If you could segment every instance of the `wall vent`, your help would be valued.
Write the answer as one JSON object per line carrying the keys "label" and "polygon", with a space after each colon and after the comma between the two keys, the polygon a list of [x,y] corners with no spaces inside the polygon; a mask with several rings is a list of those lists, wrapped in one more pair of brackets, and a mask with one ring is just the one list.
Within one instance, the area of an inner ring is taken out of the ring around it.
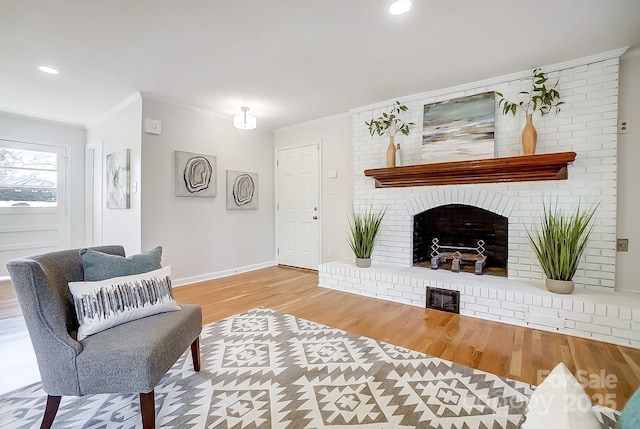
{"label": "wall vent", "polygon": [[455,290],[442,289],[440,288],[426,287],[426,308],[434,309],[459,314],[459,310],[460,292]]}

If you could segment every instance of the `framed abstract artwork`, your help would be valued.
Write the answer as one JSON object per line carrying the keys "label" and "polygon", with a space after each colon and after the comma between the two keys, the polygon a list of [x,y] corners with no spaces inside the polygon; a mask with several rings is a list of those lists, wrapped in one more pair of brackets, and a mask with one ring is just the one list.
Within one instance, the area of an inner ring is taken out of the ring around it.
{"label": "framed abstract artwork", "polygon": [[258,208],[258,174],[256,173],[226,170],[226,208],[229,210],[249,210]]}
{"label": "framed abstract artwork", "polygon": [[421,159],[428,163],[450,162],[494,158],[495,154],[494,129],[495,115],[495,92],[478,94],[424,105]]}
{"label": "framed abstract artwork", "polygon": [[106,156],[106,204],[107,208],[116,209],[126,209],[130,208],[130,149],[125,149],[120,151],[111,153]]}
{"label": "framed abstract artwork", "polygon": [[181,197],[216,197],[217,193],[217,171],[216,156],[180,151],[175,151],[175,195]]}

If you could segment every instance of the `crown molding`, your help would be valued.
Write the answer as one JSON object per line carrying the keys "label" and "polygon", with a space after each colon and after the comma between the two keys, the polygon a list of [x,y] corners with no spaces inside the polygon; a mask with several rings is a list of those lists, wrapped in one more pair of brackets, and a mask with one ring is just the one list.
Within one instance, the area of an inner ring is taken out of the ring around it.
{"label": "crown molding", "polygon": [[84,125],[85,129],[89,129],[95,126],[109,117],[122,110],[138,100],[142,100],[141,92],[135,92],[121,101],[101,115],[95,119]]}
{"label": "crown molding", "polygon": [[621,57],[621,59],[625,59],[634,58],[640,56],[640,48],[635,48],[625,52]]}
{"label": "crown molding", "polygon": [[155,101],[175,106],[181,108],[194,111],[216,117],[220,119],[228,120],[233,122],[233,117],[216,113],[207,109],[180,102],[166,98],[161,97],[154,94],[149,93],[145,92],[140,92],[143,99]]}

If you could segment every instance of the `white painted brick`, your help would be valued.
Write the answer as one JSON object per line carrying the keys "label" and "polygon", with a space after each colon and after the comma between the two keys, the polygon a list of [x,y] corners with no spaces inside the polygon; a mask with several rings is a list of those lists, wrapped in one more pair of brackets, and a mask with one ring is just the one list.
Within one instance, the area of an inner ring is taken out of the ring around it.
{"label": "white painted brick", "polygon": [[605,335],[610,335],[612,331],[612,328],[604,326],[581,322],[576,322],[576,329],[578,329],[586,332],[590,332],[599,333]]}
{"label": "white painted brick", "polygon": [[491,315],[492,314],[502,316],[506,318],[515,318],[515,312],[511,310],[501,309],[502,308],[491,307],[489,310]]}
{"label": "white painted brick", "polygon": [[636,341],[640,341],[640,331],[636,330],[630,330],[618,329],[614,328],[613,330],[613,334],[615,337],[624,338]]}
{"label": "white painted brick", "polygon": [[521,312],[527,312],[529,311],[529,307],[527,305],[507,302],[503,302],[501,306],[504,309]]}
{"label": "white painted brick", "polygon": [[543,315],[551,317],[559,317],[559,310],[553,309],[554,308],[534,307],[529,307],[528,312],[532,314]]}
{"label": "white painted brick", "polygon": [[625,320],[631,320],[632,316],[632,313],[631,308],[627,307],[620,307],[619,311],[619,315],[620,319]]}
{"label": "white painted brick", "polygon": [[[584,302],[584,313],[589,314],[595,314],[595,304],[591,302]],[[640,318],[640,314],[639,312],[639,316]]]}
{"label": "white painted brick", "polygon": [[491,298],[484,298],[480,297],[476,299],[476,303],[482,305],[489,307],[494,307],[499,308],[501,303],[499,301],[490,299]]}
{"label": "white painted brick", "polygon": [[472,311],[477,314],[478,313],[484,313],[488,314],[489,312],[489,307],[476,304],[471,304],[467,303],[466,305],[465,303],[465,308]]}
{"label": "white painted brick", "polygon": [[626,329],[626,330],[631,329],[631,321],[627,320],[622,320],[615,318],[609,317],[593,316],[593,323],[599,325],[611,327],[615,328]]}
{"label": "white painted brick", "polygon": [[528,323],[538,324],[543,326],[558,327],[564,327],[565,321],[559,318],[536,314],[526,313],[524,320]]}
{"label": "white painted brick", "polygon": [[579,312],[561,310],[559,313],[560,316],[567,319],[575,321],[578,321],[586,323],[591,323],[592,321],[592,315],[587,314]]}

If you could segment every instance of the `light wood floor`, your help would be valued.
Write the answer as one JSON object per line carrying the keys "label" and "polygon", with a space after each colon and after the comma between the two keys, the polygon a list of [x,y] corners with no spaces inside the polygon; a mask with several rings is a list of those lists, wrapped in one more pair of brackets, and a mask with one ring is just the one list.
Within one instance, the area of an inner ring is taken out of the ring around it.
{"label": "light wood floor", "polygon": [[[573,373],[591,377],[590,385],[586,389],[595,401],[621,410],[631,395],[640,385],[640,350],[593,341],[430,310],[319,288],[317,272],[285,267],[274,267],[173,289],[177,300],[183,303],[196,303],[202,306],[205,324],[257,307],[263,306],[362,335],[423,352],[475,368],[533,384],[539,384],[538,370],[549,370],[562,360]],[[0,358],[0,379],[3,385],[12,377],[19,384],[21,377],[25,379],[24,385],[29,384],[33,375],[23,368],[31,356],[23,349],[28,336],[10,288],[0,291],[0,346],[12,345],[13,354],[23,354],[19,364]],[[609,376],[609,387],[603,386],[605,380],[599,381],[604,376]],[[613,375],[618,381],[610,382]]]}
{"label": "light wood floor", "polygon": [[[415,350],[485,371],[533,384],[539,384],[538,370],[550,370],[562,360],[574,374],[581,374],[584,381],[591,380],[586,389],[595,401],[620,410],[634,391],[640,386],[640,350],[594,341],[436,311],[320,288],[316,272],[284,267],[275,267],[174,289],[178,302],[201,304],[203,308],[204,324],[256,307],[263,306],[351,332]],[[599,379],[608,375],[611,387],[603,386]],[[611,374],[617,378],[617,382],[611,382]]]}

